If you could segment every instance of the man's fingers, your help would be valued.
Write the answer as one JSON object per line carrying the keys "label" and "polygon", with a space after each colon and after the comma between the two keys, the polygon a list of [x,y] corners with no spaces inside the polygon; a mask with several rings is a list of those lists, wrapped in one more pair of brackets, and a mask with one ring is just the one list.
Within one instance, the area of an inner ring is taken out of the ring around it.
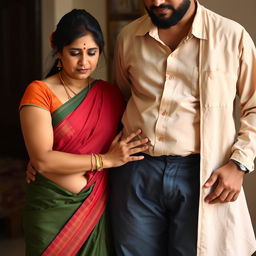
{"label": "man's fingers", "polygon": [[232,192],[234,193],[229,193],[229,194],[226,199],[226,202],[232,202],[236,200],[235,198],[237,198],[239,193]]}
{"label": "man's fingers", "polygon": [[204,187],[207,188],[213,186],[216,181],[217,181],[218,177],[218,174],[217,176],[214,172],[206,182],[205,181]]}
{"label": "man's fingers", "polygon": [[205,202],[208,203],[209,203],[215,200],[222,194],[223,190],[223,188],[221,186],[217,185],[215,189],[205,198]]}

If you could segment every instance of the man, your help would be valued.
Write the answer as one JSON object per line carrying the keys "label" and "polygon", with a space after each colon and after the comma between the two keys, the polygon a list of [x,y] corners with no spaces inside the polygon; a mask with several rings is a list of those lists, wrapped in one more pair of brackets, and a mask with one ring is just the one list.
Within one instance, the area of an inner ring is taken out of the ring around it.
{"label": "man", "polygon": [[[250,219],[242,186],[245,173],[253,171],[256,146],[256,53],[254,44],[245,29],[235,22],[220,16],[203,7],[196,0],[143,0],[148,13],[125,27],[119,35],[115,52],[114,67],[114,82],[120,87],[127,99],[127,108],[122,119],[125,135],[138,128],[142,128],[142,135],[149,138],[149,149],[141,161],[130,163],[111,171],[111,204],[112,224],[117,255],[134,256],[163,256],[167,255],[178,256],[251,256],[256,248],[255,238]],[[240,103],[240,128],[236,134],[234,114],[237,95]]]}

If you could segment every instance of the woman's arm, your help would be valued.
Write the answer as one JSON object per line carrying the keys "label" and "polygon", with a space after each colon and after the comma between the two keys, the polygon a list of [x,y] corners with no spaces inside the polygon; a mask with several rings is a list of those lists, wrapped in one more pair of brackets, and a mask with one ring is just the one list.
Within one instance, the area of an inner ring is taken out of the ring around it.
{"label": "woman's arm", "polygon": [[53,132],[51,114],[46,110],[37,107],[31,106],[24,106],[20,111],[21,126],[25,143],[30,159],[31,163],[33,167],[41,172],[50,172],[67,174],[74,173],[84,172],[91,169],[90,155],[81,155],[71,154],[63,152],[53,150]]}
{"label": "woman's arm", "polygon": [[[83,173],[95,167],[90,155],[72,154],[53,150],[53,136],[52,121],[50,113],[46,110],[32,106],[24,106],[20,111],[21,126],[27,150],[33,167],[40,172],[62,174]],[[141,131],[133,133],[125,139],[121,141],[121,134],[117,135],[111,145],[109,152],[103,155],[102,156],[104,168],[116,167],[131,161],[135,161],[143,159],[143,156],[131,156],[133,154],[144,151],[148,148],[145,144],[149,140],[144,139],[131,142]]]}

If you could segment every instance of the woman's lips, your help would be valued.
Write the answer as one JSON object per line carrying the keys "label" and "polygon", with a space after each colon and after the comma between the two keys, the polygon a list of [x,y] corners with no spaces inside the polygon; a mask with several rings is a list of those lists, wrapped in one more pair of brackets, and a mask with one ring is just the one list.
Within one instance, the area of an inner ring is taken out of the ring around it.
{"label": "woman's lips", "polygon": [[87,73],[89,69],[78,69],[76,70],[80,73]]}

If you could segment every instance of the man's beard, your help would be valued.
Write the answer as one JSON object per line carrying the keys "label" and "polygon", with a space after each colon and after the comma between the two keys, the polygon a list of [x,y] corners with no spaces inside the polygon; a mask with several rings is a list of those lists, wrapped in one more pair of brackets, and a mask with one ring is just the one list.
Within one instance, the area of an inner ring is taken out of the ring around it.
{"label": "man's beard", "polygon": [[[163,4],[159,6],[150,6],[149,9],[147,7],[146,9],[154,25],[155,25],[159,28],[166,29],[177,24],[184,16],[189,8],[191,3],[190,0],[183,0],[183,2],[176,10],[172,5],[168,4]],[[164,8],[172,9],[174,11],[173,12],[170,18],[160,17],[154,14],[153,9]]]}

